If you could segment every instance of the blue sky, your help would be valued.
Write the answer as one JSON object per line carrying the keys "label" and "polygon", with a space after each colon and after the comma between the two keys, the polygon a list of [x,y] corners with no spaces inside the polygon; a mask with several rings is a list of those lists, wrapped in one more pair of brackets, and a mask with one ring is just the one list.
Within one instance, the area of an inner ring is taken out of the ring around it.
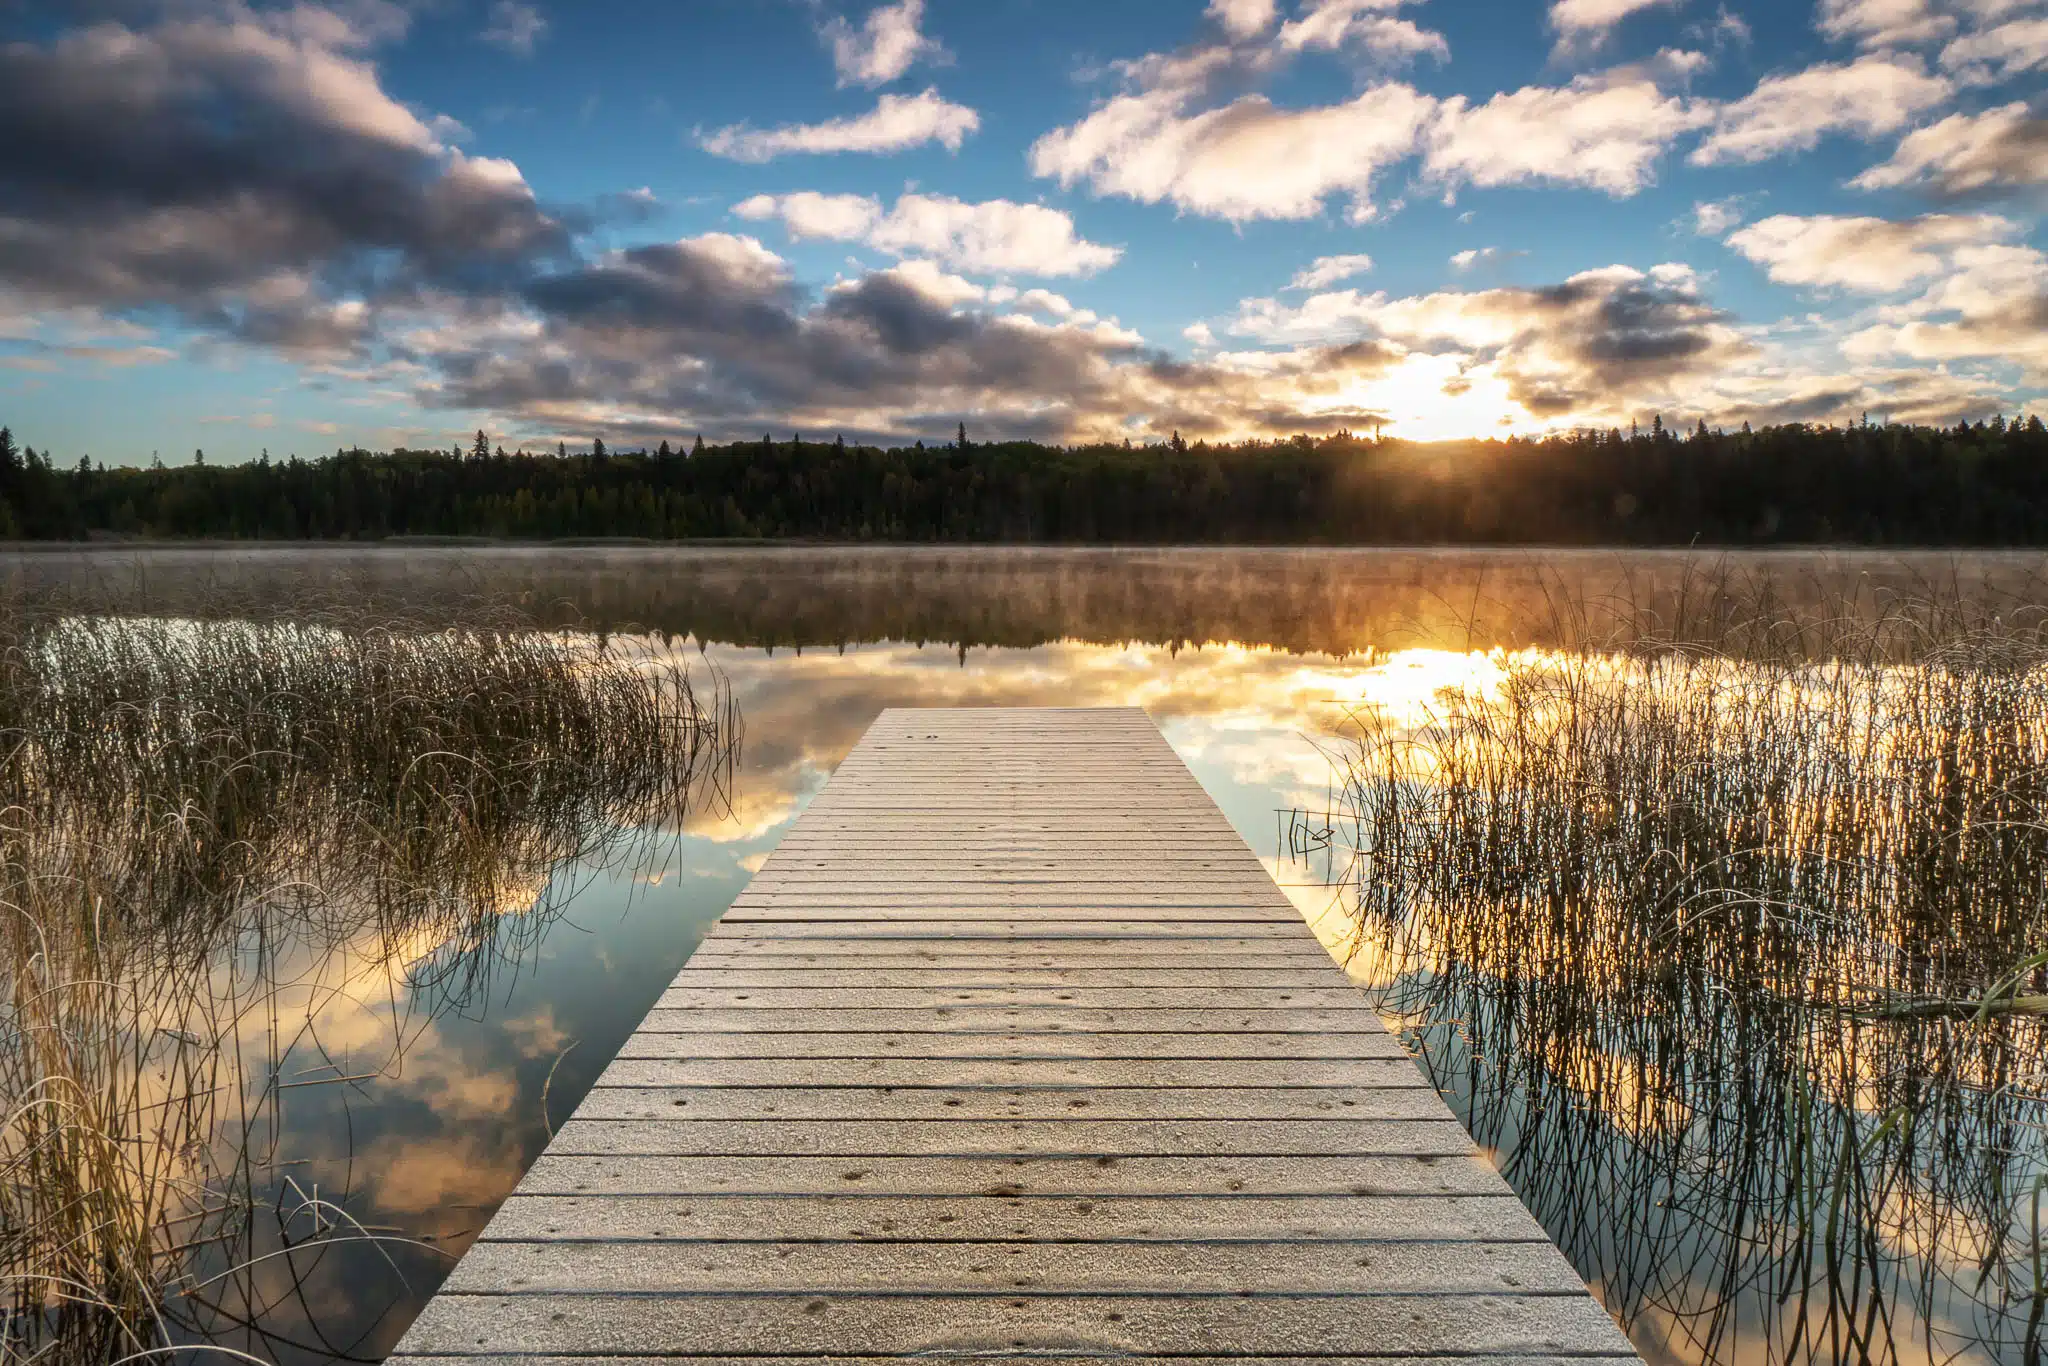
{"label": "blue sky", "polygon": [[1093,0],[711,0],[573,5],[542,0],[90,0],[1,8],[0,420],[62,460],[238,459],[361,445],[452,445],[480,426],[508,447],[786,434],[904,440],[953,430],[1054,439],[1267,436],[1373,426],[1423,439],[1632,421],[1953,420],[2038,406],[2048,383],[2048,257],[2039,221],[2048,174],[2048,0]]}

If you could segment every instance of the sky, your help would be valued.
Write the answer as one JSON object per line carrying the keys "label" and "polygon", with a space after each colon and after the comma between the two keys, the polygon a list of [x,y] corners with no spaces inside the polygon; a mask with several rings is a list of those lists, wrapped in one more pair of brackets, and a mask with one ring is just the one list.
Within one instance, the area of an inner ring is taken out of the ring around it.
{"label": "sky", "polygon": [[2048,0],[560,0],[0,0],[0,422],[62,463],[312,456],[343,446],[457,446],[481,428],[506,449],[806,437],[1050,441],[1276,437],[1347,430],[1435,440],[1646,424],[1976,420],[2048,406]]}

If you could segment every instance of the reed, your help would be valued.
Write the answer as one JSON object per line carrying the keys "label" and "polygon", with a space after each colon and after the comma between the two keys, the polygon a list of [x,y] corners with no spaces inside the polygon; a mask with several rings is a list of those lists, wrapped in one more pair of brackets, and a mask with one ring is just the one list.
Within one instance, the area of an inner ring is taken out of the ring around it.
{"label": "reed", "polygon": [[1657,605],[1557,603],[1580,630],[1581,648],[1503,656],[1498,688],[1443,694],[1420,721],[1360,711],[1337,755],[1343,787],[1331,853],[1357,919],[1353,963],[1509,1180],[1654,1360],[2035,1362],[2043,1359],[2048,1165],[2048,640],[2032,615],[1983,612],[1944,596],[1788,618],[1763,586],[1718,581]]}
{"label": "reed", "polygon": [[[436,1011],[462,1003],[551,920],[575,889],[569,874],[655,856],[637,832],[676,826],[690,810],[725,798],[739,740],[740,718],[721,682],[702,692],[681,665],[628,657],[589,639],[483,623],[452,629],[334,618],[287,623],[82,617],[13,602],[0,607],[0,1226],[0,1356],[40,1361],[115,1359],[189,1340],[202,1313],[245,1313],[261,1295],[253,1221],[260,1191],[276,1185],[275,1104],[321,1054],[305,1023],[265,1018],[292,977],[343,953]],[[283,1221],[305,1214],[332,1239],[372,1238],[329,1205],[299,1192]]]}

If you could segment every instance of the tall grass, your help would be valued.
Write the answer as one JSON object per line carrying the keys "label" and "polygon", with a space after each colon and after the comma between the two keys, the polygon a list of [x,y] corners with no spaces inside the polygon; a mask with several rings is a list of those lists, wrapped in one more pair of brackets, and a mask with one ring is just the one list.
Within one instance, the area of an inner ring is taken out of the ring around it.
{"label": "tall grass", "polygon": [[[0,1193],[0,1355],[45,1361],[115,1359],[189,1340],[193,1305],[222,1305],[220,1274],[242,1275],[244,1305],[259,1297],[259,1275],[233,1270],[254,1251],[258,1191],[276,1185],[277,1102],[291,1087],[346,1079],[304,1020],[276,1019],[280,985],[341,953],[358,960],[331,992],[377,980],[454,1005],[476,990],[509,952],[503,925],[544,926],[574,889],[560,873],[649,856],[636,830],[677,824],[693,806],[725,796],[740,720],[722,685],[702,696],[681,666],[624,659],[585,639],[481,624],[448,631],[346,620],[255,626],[233,621],[116,619],[58,615],[15,604],[0,622]],[[291,1211],[331,1238],[374,1238],[325,1202],[299,1191]]]}
{"label": "tall grass", "polygon": [[2040,1362],[2048,1350],[2048,791],[2048,640],[2033,617],[1979,613],[1943,597],[1793,619],[1775,610],[1766,586],[1716,583],[1655,608],[1560,602],[1586,647],[1503,656],[1498,688],[1442,695],[1421,723],[1361,711],[1342,750],[1338,875],[1358,916],[1354,961],[1516,1189],[1655,1360]]}

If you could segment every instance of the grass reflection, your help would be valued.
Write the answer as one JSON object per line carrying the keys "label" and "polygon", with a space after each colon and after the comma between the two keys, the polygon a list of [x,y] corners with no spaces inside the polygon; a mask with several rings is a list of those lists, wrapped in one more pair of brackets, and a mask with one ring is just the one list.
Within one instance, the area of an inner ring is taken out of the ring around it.
{"label": "grass reflection", "polygon": [[[279,624],[64,616],[13,604],[0,624],[0,1227],[0,1355],[40,1361],[118,1359],[256,1324],[258,1339],[347,1357],[354,1344],[323,1340],[308,1271],[338,1243],[378,1243],[394,1231],[365,1228],[295,1176],[279,1144],[283,1098],[304,1088],[349,1085],[394,1064],[427,1020],[467,1002],[528,951],[576,890],[570,877],[651,857],[640,831],[677,827],[692,808],[726,798],[740,718],[722,682],[701,694],[681,664],[621,659],[589,640],[487,625],[442,629],[345,619]],[[372,1045],[333,1024],[354,1012],[377,1019]]]}
{"label": "grass reflection", "polygon": [[2042,1224],[2048,1189],[2048,639],[2037,620],[1948,614],[1926,603],[1902,615],[1782,630],[1768,609],[1746,613],[1739,658],[1700,647],[1698,622],[1663,636],[1638,628],[1627,649],[1494,655],[1480,687],[1449,688],[1412,715],[1362,708],[1340,750],[1339,877],[1357,917],[1353,961],[1515,1188],[1652,1358],[1686,1362],[2040,1362],[2048,1271]]}

